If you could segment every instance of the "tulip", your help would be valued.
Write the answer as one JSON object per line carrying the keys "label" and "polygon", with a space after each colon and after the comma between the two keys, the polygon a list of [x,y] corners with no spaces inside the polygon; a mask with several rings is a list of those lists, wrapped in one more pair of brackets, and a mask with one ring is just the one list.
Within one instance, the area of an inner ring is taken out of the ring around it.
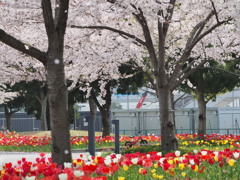
{"label": "tulip", "polygon": [[58,175],[59,179],[60,180],[67,180],[68,175],[64,173]]}
{"label": "tulip", "polygon": [[156,173],[156,169],[152,169],[151,171],[153,174]]}
{"label": "tulip", "polygon": [[74,172],[74,176],[77,177],[84,176],[84,172],[83,171],[75,170]]}
{"label": "tulip", "polygon": [[201,151],[201,153],[203,156],[207,155],[207,151]]}
{"label": "tulip", "polygon": [[72,167],[72,163],[68,162],[64,162],[64,167],[67,168],[71,168]]}
{"label": "tulip", "polygon": [[118,180],[125,180],[125,177],[118,177]]}
{"label": "tulip", "polygon": [[35,180],[36,178],[36,176],[27,176],[26,175],[25,180]]}
{"label": "tulip", "polygon": [[116,154],[116,158],[119,159],[123,156],[120,154]]}
{"label": "tulip", "polygon": [[96,152],[96,156],[99,157],[103,156],[102,155],[102,152]]}
{"label": "tulip", "polygon": [[240,154],[239,152],[234,152],[233,155],[235,159],[238,159]]}
{"label": "tulip", "polygon": [[180,156],[181,153],[178,149],[176,152],[175,150],[175,155],[178,156]]}
{"label": "tulip", "polygon": [[217,157],[219,153],[220,152],[217,151],[213,152],[216,157]]}
{"label": "tulip", "polygon": [[131,158],[131,162],[134,164],[137,164],[138,162],[138,158],[134,158],[132,160]]}
{"label": "tulip", "polygon": [[189,161],[191,165],[194,165],[195,164],[194,159],[190,159],[190,161]]}
{"label": "tulip", "polygon": [[193,151],[196,155],[198,152],[198,150],[193,150]]}
{"label": "tulip", "polygon": [[143,168],[139,168],[138,173],[141,175],[146,175],[147,174],[147,170]]}
{"label": "tulip", "polygon": [[111,159],[108,158],[104,160],[104,162],[106,165],[110,165],[111,163]]}
{"label": "tulip", "polygon": [[125,165],[123,165],[123,170],[126,171],[127,171],[129,167]]}
{"label": "tulip", "polygon": [[185,166],[183,163],[181,163],[178,165],[180,170],[183,170]]}
{"label": "tulip", "polygon": [[185,174],[187,173],[183,172],[181,173],[182,177],[185,177],[187,175]]}
{"label": "tulip", "polygon": [[230,167],[231,166],[234,166],[234,160],[233,159],[229,159],[228,163]]}

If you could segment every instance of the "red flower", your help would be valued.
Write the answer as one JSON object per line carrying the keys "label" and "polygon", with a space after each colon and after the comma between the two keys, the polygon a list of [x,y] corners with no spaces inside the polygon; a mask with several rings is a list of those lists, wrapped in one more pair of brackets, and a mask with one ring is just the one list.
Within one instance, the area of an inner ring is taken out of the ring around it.
{"label": "red flower", "polygon": [[152,161],[150,159],[146,159],[148,160],[145,160],[145,162],[143,166],[147,168],[154,166],[153,165]]}
{"label": "red flower", "polygon": [[110,170],[114,173],[115,172],[119,170],[119,166],[117,164],[113,164],[115,165],[112,165]]}
{"label": "red flower", "polygon": [[44,152],[40,152],[42,153],[39,153],[40,157],[44,157],[46,154]]}
{"label": "red flower", "polygon": [[171,165],[168,163],[164,163],[163,166],[164,170],[167,171],[170,167]]}
{"label": "red flower", "polygon": [[220,163],[219,161],[219,166],[222,168],[224,164],[222,161]]}
{"label": "red flower", "polygon": [[210,164],[214,164],[214,160],[211,158],[209,159],[208,160],[209,165]]}

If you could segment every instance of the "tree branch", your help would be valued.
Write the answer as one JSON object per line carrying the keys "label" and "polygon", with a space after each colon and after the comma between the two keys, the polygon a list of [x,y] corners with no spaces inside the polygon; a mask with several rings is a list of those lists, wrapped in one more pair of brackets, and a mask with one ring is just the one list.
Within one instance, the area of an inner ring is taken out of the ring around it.
{"label": "tree branch", "polygon": [[198,39],[207,22],[214,14],[214,13],[212,10],[207,17],[202,21],[197,24],[193,29],[190,34],[190,36],[187,41],[186,45],[185,50],[191,51],[192,49],[195,45],[200,39]]}
{"label": "tree branch", "polygon": [[106,26],[81,26],[71,25],[71,28],[88,29],[103,29],[111,31],[117,33],[121,35],[123,35],[135,40],[139,43],[144,46],[146,46],[146,42],[145,42],[142,40],[133,35],[123,31],[110,27]]}
{"label": "tree branch", "polygon": [[47,34],[49,39],[51,39],[52,36],[54,32],[54,23],[52,9],[51,1],[49,0],[42,0],[42,6],[44,21],[45,26]]}
{"label": "tree branch", "polygon": [[150,57],[151,60],[154,68],[157,72],[158,71],[157,64],[158,66],[157,61],[157,55],[156,55],[153,43],[150,32],[147,22],[145,18],[141,9],[142,8],[136,8],[136,6],[132,4],[130,5],[135,9],[139,11],[139,13],[137,14],[133,13],[134,16],[141,26],[143,30],[143,32],[145,39],[146,43],[145,46],[147,47]]}
{"label": "tree branch", "polygon": [[33,57],[38,60],[45,65],[46,65],[47,60],[47,56],[45,52],[43,52],[36,48],[29,46],[26,44],[25,44],[19,40],[8,34],[4,31],[5,30],[0,29],[0,41],[1,41],[7,45],[19,51],[32,57]]}
{"label": "tree branch", "polygon": [[214,14],[214,11],[211,11],[207,17],[202,21],[195,26],[192,31],[189,38],[188,38],[185,49],[181,57],[177,63],[173,76],[171,77],[171,81],[173,81],[174,82],[183,66],[183,62],[189,57],[191,51],[197,43],[207,35],[209,34],[215,29],[223,24],[227,22],[227,21],[218,22],[210,28],[204,32],[202,34],[202,31],[204,28],[206,24]]}
{"label": "tree branch", "polygon": [[220,21],[216,10],[214,2],[211,0],[210,0],[213,8],[214,13],[216,17],[217,22],[219,23]]}
{"label": "tree branch", "polygon": [[170,0],[169,4],[173,6],[172,7],[171,9],[169,5],[167,12],[167,13],[171,15],[169,16],[168,16],[167,20],[163,25],[163,34],[165,38],[166,36],[168,31],[169,25],[172,19],[174,9],[176,1],[177,0]]}
{"label": "tree branch", "polygon": [[176,82],[175,84],[171,84],[174,85],[170,88],[173,89],[174,89],[182,83],[184,79],[185,79],[189,76],[195,72],[207,62],[206,58],[205,60],[202,60],[201,63],[198,64],[196,68],[191,69],[187,72],[180,78],[179,78],[178,82]]}
{"label": "tree branch", "polygon": [[59,8],[57,9],[57,13],[55,14],[56,30],[59,30],[61,34],[61,36],[64,36],[67,24],[68,13],[69,7],[69,0],[58,0]]}

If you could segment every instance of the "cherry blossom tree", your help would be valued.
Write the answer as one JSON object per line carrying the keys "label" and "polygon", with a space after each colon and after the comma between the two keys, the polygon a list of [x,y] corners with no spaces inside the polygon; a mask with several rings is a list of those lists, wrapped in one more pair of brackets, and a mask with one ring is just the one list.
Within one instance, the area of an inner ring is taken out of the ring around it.
{"label": "cherry blossom tree", "polygon": [[[17,50],[22,53],[24,53],[27,57],[21,60],[10,54],[8,55],[13,59],[10,61],[21,61],[21,63],[26,63],[27,58],[31,59],[34,58],[43,64],[47,72],[47,80],[49,96],[50,116],[52,129],[51,133],[52,137],[52,157],[53,161],[62,166],[64,162],[72,162],[71,154],[69,124],[67,117],[67,88],[66,86],[63,59],[64,45],[64,37],[66,29],[69,5],[69,1],[67,0],[56,1],[56,3],[53,3],[49,0],[42,0],[41,3],[37,0],[20,2],[9,0],[7,1],[2,1],[0,7],[2,18],[0,25],[0,41],[5,44]],[[53,6],[55,11],[53,13]]]}
{"label": "cherry blossom tree", "polygon": [[[104,56],[109,61],[125,62],[129,58],[136,60],[136,65],[141,67],[148,77],[158,96],[160,109],[160,121],[162,140],[162,151],[169,151],[173,149],[177,149],[177,140],[175,136],[175,125],[173,119],[173,111],[171,103],[171,97],[172,93],[189,75],[193,73],[200,67],[206,64],[209,59],[231,59],[230,52],[239,52],[239,41],[238,41],[240,21],[239,20],[240,5],[239,0],[136,0],[132,0],[126,1],[122,0],[110,1],[97,0],[87,1],[79,1],[78,7],[79,13],[75,19],[71,21],[71,26],[74,30],[81,29],[81,34],[86,31],[86,43],[79,46],[90,47],[95,50],[87,51],[89,58],[96,59],[100,59]],[[190,63],[186,60],[189,58],[195,59]],[[114,52],[110,51],[114,46]],[[143,59],[150,59],[147,61]]]}

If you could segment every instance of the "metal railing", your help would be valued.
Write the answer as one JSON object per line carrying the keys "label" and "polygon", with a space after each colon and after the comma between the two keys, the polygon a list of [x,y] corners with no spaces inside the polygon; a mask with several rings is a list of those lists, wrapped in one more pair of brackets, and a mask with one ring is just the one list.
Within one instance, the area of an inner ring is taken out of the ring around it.
{"label": "metal railing", "polygon": [[[235,128],[227,128],[225,129],[206,129],[206,134],[216,134],[214,133],[221,134],[225,134],[229,135],[231,134],[236,135],[240,135],[240,130]],[[149,129],[147,130],[141,130],[141,134],[144,135],[161,135],[161,133],[160,129]],[[135,135],[133,136],[138,135],[139,130],[120,130],[120,134],[123,135],[128,135],[130,136]],[[191,129],[176,129],[176,134],[193,134],[193,130]],[[197,129],[195,129],[195,132],[197,132]]]}

